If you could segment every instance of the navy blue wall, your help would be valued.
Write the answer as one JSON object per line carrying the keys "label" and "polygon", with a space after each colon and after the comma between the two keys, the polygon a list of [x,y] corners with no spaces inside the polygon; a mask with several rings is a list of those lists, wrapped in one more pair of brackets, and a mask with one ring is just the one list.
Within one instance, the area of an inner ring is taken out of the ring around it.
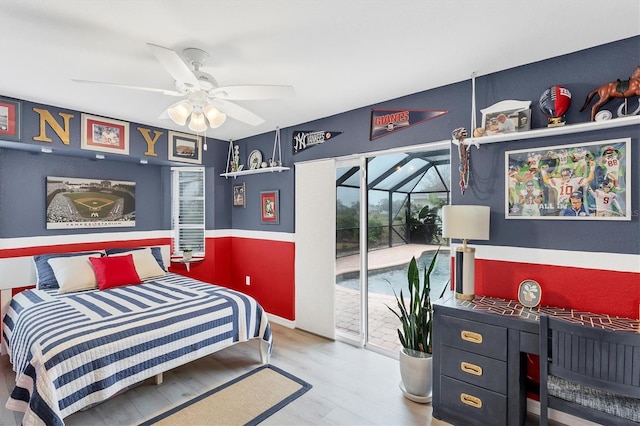
{"label": "navy blue wall", "polygon": [[[284,166],[291,166],[298,161],[327,158],[450,139],[452,129],[462,126],[470,130],[472,83],[468,80],[286,129],[281,131]],[[504,219],[504,151],[601,140],[622,137],[632,137],[632,188],[638,188],[640,149],[638,145],[638,126],[565,136],[482,145],[480,150],[471,149],[471,188],[462,196],[459,191],[452,191],[452,203],[457,204],[484,204],[492,207],[492,227],[491,244],[510,246],[543,247],[554,249],[640,253],[639,242],[638,191],[634,189],[632,200],[633,217],[630,222],[610,221],[590,221],[588,226],[576,222],[531,220],[519,221]],[[640,61],[640,36],[520,67],[476,78],[477,127],[482,124],[480,110],[500,101],[508,99],[532,101],[532,129],[546,127],[546,118],[538,108],[538,100],[543,91],[553,85],[563,85],[572,92],[572,104],[566,115],[568,125],[590,121],[590,108],[579,112],[589,92],[607,82],[628,78]],[[368,140],[371,108],[382,109],[422,109],[449,110],[447,114],[373,141]],[[267,181],[263,175],[245,177],[249,200],[256,199],[259,190],[280,188],[283,215],[294,210],[294,173],[282,173],[277,182]],[[291,145],[291,137],[294,130],[319,130],[344,132],[336,138],[293,155]],[[268,230],[255,219],[248,205],[246,209],[233,209],[232,228]],[[270,156],[273,140],[273,133],[246,139],[240,142],[243,154],[257,148]],[[279,230],[292,233],[296,226],[285,217]],[[612,101],[607,107],[614,112],[621,101]],[[452,155],[452,170],[457,170],[456,156]]]}
{"label": "navy blue wall", "polygon": [[[5,238],[49,235],[76,234],[91,232],[144,231],[170,229],[170,180],[163,178],[162,168],[157,166],[146,166],[114,161],[101,161],[46,154],[34,154],[16,150],[0,149],[0,235]],[[136,182],[136,228],[115,228],[46,230],[46,176],[75,177],[97,179],[114,179]]]}
{"label": "navy blue wall", "polygon": [[[294,162],[327,158],[450,139],[451,130],[464,125],[471,132],[471,80],[453,84],[281,130],[283,165],[291,167],[290,171],[244,176],[231,180],[219,176],[226,168],[228,143],[209,139],[209,150],[203,154],[207,172],[207,229],[236,229],[287,232],[295,232],[294,191]],[[135,162],[144,155],[146,144],[137,130],[138,123],[130,123],[132,153],[122,161],[97,161],[57,155],[40,155],[0,148],[0,237],[33,236],[87,231],[75,230],[46,231],[44,220],[44,196],[46,175],[131,180],[137,183],[137,218],[135,230],[170,229],[169,168],[167,164],[139,166]],[[482,122],[479,110],[505,99],[532,100],[532,128],[544,127],[546,120],[538,109],[537,100],[545,89],[554,84],[566,86],[573,93],[573,103],[567,115],[568,124],[589,122],[589,111],[578,112],[588,92],[606,82],[627,78],[640,61],[640,35],[633,38],[481,77],[476,78],[477,122]],[[502,203],[504,187],[504,150],[590,141],[631,135],[633,156],[632,188],[638,188],[638,131],[636,127],[624,129],[572,136],[486,145],[472,152],[471,187],[462,198],[457,190],[452,193],[454,203],[488,203],[501,229],[490,242],[516,246],[520,245],[638,253],[638,243],[624,238],[620,243],[586,244],[576,231],[571,238],[524,242],[513,232],[516,221],[505,221]],[[48,146],[75,156],[80,152],[80,113],[23,101],[23,141],[12,145],[28,144],[33,147]],[[368,140],[371,108],[448,110],[447,114],[372,141]],[[54,139],[53,143],[33,142],[32,138],[39,132],[38,116],[31,110],[35,106],[50,110],[74,113],[71,145],[64,145],[50,129],[47,134]],[[291,138],[294,130],[324,130],[344,133],[322,144],[292,155]],[[264,225],[260,223],[259,192],[279,189],[281,213],[280,225]],[[597,235],[637,235],[638,215],[630,222],[592,221],[588,232]],[[260,149],[265,159],[271,157],[275,133],[269,133],[239,141],[243,163],[251,150]],[[543,226],[537,221],[518,221],[518,230],[553,235],[568,224],[564,221],[546,221]],[[247,186],[247,208],[231,207],[231,185],[242,182]],[[156,145],[159,163],[167,156],[166,134]],[[638,211],[637,190],[632,199],[632,210]],[[110,232],[106,229],[93,232]]]}
{"label": "navy blue wall", "polygon": [[[129,155],[105,153],[107,159],[98,161],[93,158],[99,152],[81,150],[81,112],[21,100],[21,142],[2,141],[0,151],[0,238],[93,233],[163,230],[171,230],[171,190],[170,167],[175,166],[191,166],[196,164],[179,163],[168,161],[168,130],[137,123],[129,123],[130,140]],[[107,179],[132,181],[136,183],[136,226],[119,228],[73,229],[46,230],[46,176],[76,177],[94,179]],[[208,151],[203,151],[202,161],[206,171],[206,229],[229,228],[231,223],[230,210],[231,191],[224,180],[215,179],[216,175],[224,171],[228,146],[225,142],[208,138]],[[51,143],[33,140],[40,134],[40,116],[33,108],[48,110],[62,127],[64,122],[59,113],[74,115],[69,122],[69,143],[65,144],[52,128],[46,125],[46,137],[51,138]],[[157,156],[144,155],[149,147],[137,127],[151,129],[151,136],[155,130],[163,132],[153,148]],[[54,149],[53,155],[39,152],[42,147]],[[147,159],[150,164],[139,164],[140,159]]]}

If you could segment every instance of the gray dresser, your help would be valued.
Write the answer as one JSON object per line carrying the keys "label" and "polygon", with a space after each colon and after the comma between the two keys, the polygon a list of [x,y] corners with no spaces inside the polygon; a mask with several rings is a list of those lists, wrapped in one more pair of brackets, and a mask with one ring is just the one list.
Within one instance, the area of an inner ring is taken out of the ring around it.
{"label": "gray dresser", "polygon": [[434,303],[433,346],[433,417],[458,425],[523,425],[526,417],[527,354],[539,354],[539,317],[541,312],[575,323],[615,331],[640,329],[640,321],[567,309],[542,306],[535,308],[525,308],[516,301],[489,297],[477,297],[471,301],[452,298]]}

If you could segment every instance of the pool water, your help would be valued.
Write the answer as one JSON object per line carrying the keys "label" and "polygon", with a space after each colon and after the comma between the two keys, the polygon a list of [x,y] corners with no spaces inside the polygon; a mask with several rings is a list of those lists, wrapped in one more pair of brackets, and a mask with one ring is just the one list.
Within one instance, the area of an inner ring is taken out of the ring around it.
{"label": "pool water", "polygon": [[[398,296],[401,289],[405,298],[408,294],[407,277],[407,273],[409,262],[407,264],[369,271],[368,282],[369,293],[393,295],[395,290]],[[451,263],[450,259],[449,252],[446,250],[439,253],[434,269],[431,275],[432,300],[438,297],[446,283],[450,280],[450,267]],[[350,289],[359,290],[359,273],[348,273],[336,276],[336,284]],[[420,273],[420,280],[422,283],[425,268],[429,266],[436,251],[426,251],[417,260]]]}

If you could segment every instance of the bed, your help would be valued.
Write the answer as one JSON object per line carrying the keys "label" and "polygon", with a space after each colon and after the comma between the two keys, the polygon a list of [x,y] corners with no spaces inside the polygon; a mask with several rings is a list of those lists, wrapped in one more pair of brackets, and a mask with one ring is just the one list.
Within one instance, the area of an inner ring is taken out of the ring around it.
{"label": "bed", "polygon": [[[260,341],[260,355],[263,363],[268,362],[272,344],[271,330],[267,316],[263,309],[253,298],[232,290],[164,271],[152,265],[147,250],[143,264],[141,254],[113,251],[74,255],[65,260],[60,257],[34,257],[38,271],[38,287],[15,295],[6,310],[2,325],[3,339],[16,375],[16,385],[6,405],[9,409],[25,412],[23,424],[63,425],[65,417],[84,408],[105,400],[135,384],[174,368],[238,343],[255,339]],[[52,267],[58,288],[45,285],[45,266]],[[85,288],[88,284],[80,282],[89,277],[89,270],[97,280],[97,287]],[[131,266],[140,273],[133,277],[122,271],[131,271]],[[145,264],[154,270],[143,271]]]}

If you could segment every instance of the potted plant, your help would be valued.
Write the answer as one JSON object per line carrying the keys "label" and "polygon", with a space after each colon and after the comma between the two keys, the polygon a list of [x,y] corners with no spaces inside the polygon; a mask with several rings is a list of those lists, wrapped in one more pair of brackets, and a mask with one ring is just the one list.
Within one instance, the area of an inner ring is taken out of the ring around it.
{"label": "potted plant", "polygon": [[182,250],[183,260],[188,261],[192,259],[192,249],[190,248],[185,248]]}
{"label": "potted plant", "polygon": [[[400,352],[400,369],[404,394],[409,399],[420,402],[429,402],[432,390],[432,331],[433,309],[430,296],[431,286],[431,274],[435,266],[440,249],[435,254],[428,268],[425,268],[422,282],[420,282],[420,272],[415,256],[411,259],[408,269],[408,306],[401,289],[399,297],[394,291],[397,304],[397,310],[387,306],[400,320],[402,327],[397,330],[400,342],[403,347]],[[439,297],[443,296],[446,289],[445,285]]]}

